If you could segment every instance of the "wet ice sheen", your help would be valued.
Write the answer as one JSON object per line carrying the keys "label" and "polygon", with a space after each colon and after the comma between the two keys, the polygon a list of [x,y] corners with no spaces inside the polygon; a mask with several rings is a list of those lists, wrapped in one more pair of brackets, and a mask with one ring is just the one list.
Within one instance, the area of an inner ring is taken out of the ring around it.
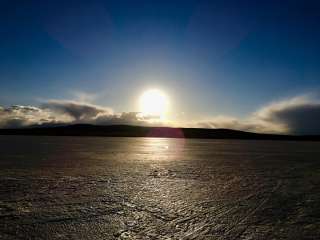
{"label": "wet ice sheen", "polygon": [[320,205],[319,201],[320,169],[320,143],[301,142],[173,139],[138,138],[52,137],[0,136],[0,239],[273,239],[320,239]]}

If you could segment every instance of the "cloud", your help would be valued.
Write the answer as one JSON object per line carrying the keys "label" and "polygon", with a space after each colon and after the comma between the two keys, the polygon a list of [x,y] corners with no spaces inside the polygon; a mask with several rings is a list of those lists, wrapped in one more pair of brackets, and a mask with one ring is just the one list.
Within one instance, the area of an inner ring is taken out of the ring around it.
{"label": "cloud", "polygon": [[296,134],[320,134],[320,101],[307,95],[293,98],[278,102],[273,103],[263,108],[256,112],[254,118],[262,122],[267,123],[272,126],[276,126],[284,132]]}
{"label": "cloud", "polygon": [[198,122],[194,126],[209,128],[228,128],[247,131],[268,133],[299,134],[320,134],[320,101],[308,95],[304,95],[287,99],[269,104],[261,108],[244,119],[240,119],[226,116],[222,116]]}
{"label": "cloud", "polygon": [[78,90],[74,90],[70,91],[70,93],[74,98],[76,101],[88,103],[94,102],[94,101],[98,99],[100,94],[94,93],[90,93]]}
{"label": "cloud", "polygon": [[[161,123],[158,121],[141,116],[139,112],[125,112],[117,115],[111,108],[76,101],[60,100],[51,100],[44,103],[39,107],[16,105],[6,108],[0,106],[0,128],[14,128],[38,125],[73,124],[78,123],[85,123],[103,125],[120,124],[157,126],[162,125],[178,126],[178,123]],[[197,122],[190,122],[182,124],[179,126],[190,127],[213,128],[225,128],[256,132],[268,133],[299,134],[320,134],[320,100],[309,95],[304,95],[275,102],[265,105],[247,117],[243,119],[227,116],[221,116]]]}
{"label": "cloud", "polygon": [[0,127],[7,128],[12,128],[23,127],[31,125],[35,125],[49,123],[55,123],[64,122],[69,120],[67,117],[62,115],[58,116],[54,116],[51,112],[37,107],[30,106],[15,105],[7,108],[0,107]]}
{"label": "cloud", "polygon": [[249,118],[247,119],[239,119],[234,117],[226,116],[219,116],[217,117],[211,118],[207,120],[204,120],[193,123],[187,124],[187,127],[213,128],[218,128],[239,130],[252,132],[267,133],[277,133],[282,132],[282,129],[278,129],[277,125],[273,127],[268,126],[270,125],[266,126],[265,123],[259,122]]}
{"label": "cloud", "polygon": [[46,103],[42,104],[42,109],[54,112],[58,114],[67,115],[72,118],[73,122],[90,122],[98,118],[103,117],[108,117],[112,115],[113,115],[113,110],[109,108],[99,106],[91,104],[73,101],[61,100],[51,100]]}
{"label": "cloud", "polygon": [[50,100],[40,105],[40,107],[17,105],[5,108],[0,106],[0,128],[15,128],[39,125],[43,125],[47,126],[61,124],[74,124],[83,123],[105,125],[118,124],[141,125],[150,125],[151,123],[145,119],[137,112],[126,112],[119,114],[115,114],[111,108],[104,107],[92,104],[74,101],[64,100]]}
{"label": "cloud", "polygon": [[115,124],[134,125],[149,125],[149,123],[142,118],[140,117],[138,112],[124,112],[120,114],[116,114],[108,116],[99,116],[99,117],[95,119],[94,123],[100,125],[110,125]]}

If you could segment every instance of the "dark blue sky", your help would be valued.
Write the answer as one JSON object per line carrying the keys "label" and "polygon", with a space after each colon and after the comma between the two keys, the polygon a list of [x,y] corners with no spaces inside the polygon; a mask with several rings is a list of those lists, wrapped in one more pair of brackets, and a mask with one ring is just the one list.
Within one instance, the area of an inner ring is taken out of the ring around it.
{"label": "dark blue sky", "polygon": [[15,104],[32,105],[47,99],[72,99],[81,94],[95,97],[90,98],[94,103],[114,108],[116,112],[127,111],[136,111],[136,99],[147,88],[160,88],[170,96],[175,117],[179,118],[182,112],[194,119],[219,115],[227,115],[244,116],[270,101],[319,89],[320,85],[320,1],[184,1],[136,1],[19,1],[1,1],[0,14],[0,105],[5,106]]}

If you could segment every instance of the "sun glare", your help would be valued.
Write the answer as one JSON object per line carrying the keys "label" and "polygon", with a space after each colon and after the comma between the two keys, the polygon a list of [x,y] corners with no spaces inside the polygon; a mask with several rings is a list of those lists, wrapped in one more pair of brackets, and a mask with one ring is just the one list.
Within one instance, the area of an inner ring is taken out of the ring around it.
{"label": "sun glare", "polygon": [[168,106],[169,102],[167,97],[162,91],[155,89],[151,89],[153,90],[148,90],[144,92],[141,96],[139,100],[140,110],[143,116],[154,118],[158,118],[162,120],[165,119],[167,111],[168,111]]}

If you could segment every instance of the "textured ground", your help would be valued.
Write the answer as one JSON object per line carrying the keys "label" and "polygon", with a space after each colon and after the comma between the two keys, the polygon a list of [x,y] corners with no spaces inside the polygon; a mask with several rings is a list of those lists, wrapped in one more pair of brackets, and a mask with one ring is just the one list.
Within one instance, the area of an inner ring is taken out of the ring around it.
{"label": "textured ground", "polygon": [[24,137],[12,136],[0,136],[0,239],[320,239],[320,143],[256,141],[129,138]]}

